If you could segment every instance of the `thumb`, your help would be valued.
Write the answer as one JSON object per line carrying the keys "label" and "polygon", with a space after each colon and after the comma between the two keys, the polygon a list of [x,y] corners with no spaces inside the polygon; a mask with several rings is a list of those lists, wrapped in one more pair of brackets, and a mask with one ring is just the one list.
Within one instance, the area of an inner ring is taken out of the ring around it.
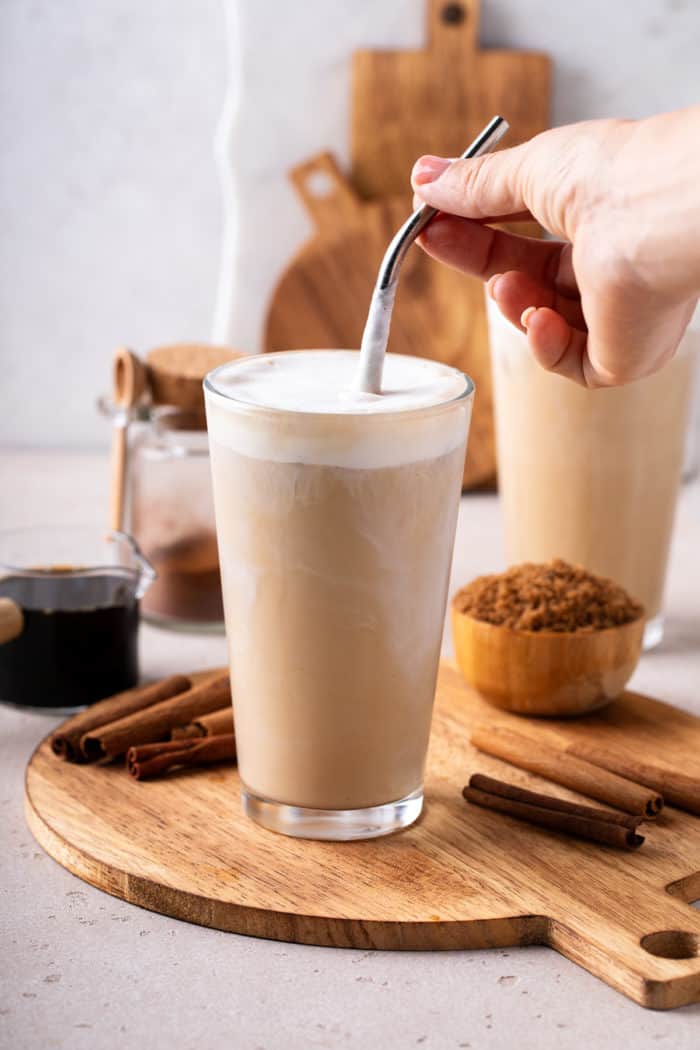
{"label": "thumb", "polygon": [[498,153],[467,160],[454,160],[429,155],[419,158],[412,169],[411,182],[415,193],[426,203],[446,213],[472,219],[492,218],[529,211],[532,204],[528,201],[525,187],[523,147],[516,147]]}
{"label": "thumb", "polygon": [[554,236],[573,241],[573,218],[570,205],[575,196],[567,191],[579,181],[587,166],[585,144],[592,138],[592,132],[584,133],[586,125],[573,125],[543,132],[521,145],[477,158],[452,160],[433,156],[422,156],[414,165],[411,180],[414,191],[423,201],[443,212],[476,220],[493,221],[530,214]]}

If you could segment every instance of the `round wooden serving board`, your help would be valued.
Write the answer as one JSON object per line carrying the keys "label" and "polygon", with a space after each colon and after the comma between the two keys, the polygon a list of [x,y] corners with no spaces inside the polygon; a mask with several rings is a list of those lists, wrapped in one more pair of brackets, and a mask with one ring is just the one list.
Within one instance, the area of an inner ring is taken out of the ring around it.
{"label": "round wooden serving board", "polygon": [[646,843],[631,854],[565,838],[465,804],[460,790],[475,769],[543,789],[538,779],[474,751],[468,743],[473,723],[515,723],[523,731],[589,739],[612,748],[622,739],[642,758],[650,756],[700,776],[700,721],[659,702],[630,693],[601,713],[575,722],[530,723],[486,707],[451,668],[442,666],[426,784],[427,805],[422,819],[408,831],[385,839],[344,844],[292,840],[261,829],[243,817],[238,803],[239,783],[235,768],[196,769],[142,784],[129,779],[121,766],[79,766],[54,758],[45,739],[30,761],[26,778],[26,813],[33,834],[51,856],[87,882],[133,903],[181,919],[233,932],[280,940],[339,947],[395,949],[457,949],[546,943],[643,1005],[664,1009],[700,999],[700,914],[687,903],[700,896],[700,819],[668,808],[655,825],[643,825]]}

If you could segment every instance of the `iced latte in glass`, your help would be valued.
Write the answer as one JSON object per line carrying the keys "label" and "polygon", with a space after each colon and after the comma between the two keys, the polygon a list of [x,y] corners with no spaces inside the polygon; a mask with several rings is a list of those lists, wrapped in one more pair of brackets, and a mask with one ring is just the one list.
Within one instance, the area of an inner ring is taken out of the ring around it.
{"label": "iced latte in glass", "polygon": [[381,835],[412,823],[421,811],[423,779],[473,388],[465,375],[436,362],[388,354],[381,395],[354,392],[358,353],[347,351],[300,351],[253,357],[228,364],[210,374],[205,385],[216,516],[244,808],[253,819],[274,830],[303,837],[350,839]]}

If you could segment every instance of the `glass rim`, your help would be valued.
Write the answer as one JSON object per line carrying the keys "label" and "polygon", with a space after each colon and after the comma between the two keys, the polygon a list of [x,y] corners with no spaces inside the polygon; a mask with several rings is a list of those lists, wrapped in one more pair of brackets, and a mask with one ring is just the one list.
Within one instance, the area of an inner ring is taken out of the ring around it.
{"label": "glass rim", "polygon": [[96,561],[84,567],[68,568],[60,574],[66,578],[85,578],[99,573],[119,571],[125,575],[133,576],[135,580],[146,578],[152,581],[156,576],[155,570],[142,551],[134,537],[122,530],[107,529],[103,530],[98,526],[67,523],[63,525],[35,525],[24,527],[16,527],[0,530],[0,573],[20,575],[38,579],[56,576],[57,565],[45,567],[22,565],[6,560],[1,549],[3,541],[13,538],[31,537],[43,533],[54,535],[60,534],[87,535],[99,538],[106,543],[117,539],[126,544],[137,563],[133,566]]}
{"label": "glass rim", "polygon": [[[252,414],[265,413],[291,417],[346,419],[351,420],[366,419],[375,422],[387,422],[394,418],[414,417],[423,414],[431,414],[450,408],[474,395],[475,383],[468,374],[453,366],[428,358],[423,358],[418,355],[398,354],[393,356],[411,359],[416,359],[442,365],[464,380],[464,389],[454,397],[432,404],[396,409],[386,412],[349,411],[335,412],[322,412],[311,410],[286,408],[256,404],[237,398],[219,389],[214,385],[218,374],[223,371],[239,365],[243,368],[252,358],[259,357],[271,358],[299,353],[333,352],[344,348],[310,348],[251,355],[238,360],[226,362],[212,370],[204,377],[203,384],[205,396],[212,395],[232,405],[238,410]],[[348,351],[360,354],[358,350]]]}

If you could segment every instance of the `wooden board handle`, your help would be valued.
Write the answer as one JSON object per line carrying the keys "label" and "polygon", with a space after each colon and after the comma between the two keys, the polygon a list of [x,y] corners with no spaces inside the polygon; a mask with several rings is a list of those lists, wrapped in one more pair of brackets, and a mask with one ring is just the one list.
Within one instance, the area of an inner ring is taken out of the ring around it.
{"label": "wooden board handle", "polygon": [[[437,53],[442,57],[446,52],[457,53],[463,58],[465,51],[476,51],[478,47],[479,19],[480,15],[480,0],[429,0],[428,17],[428,31],[429,49]],[[447,69],[443,72],[446,77],[451,76],[451,71]]]}
{"label": "wooden board handle", "polygon": [[617,928],[598,929],[595,918],[585,929],[572,929],[566,920],[551,923],[547,943],[567,957],[578,960],[582,935],[600,953],[598,974],[610,984],[648,1008],[661,1009],[673,1008],[698,999],[700,992],[700,915],[688,904],[673,898],[666,890],[650,894],[643,890],[639,896],[633,895],[619,901],[619,924]]}
{"label": "wooden board handle", "polygon": [[330,231],[342,224],[357,221],[361,212],[361,205],[350,184],[341,171],[333,155],[327,152],[322,152],[290,170],[289,177],[307,210],[320,231]]}

